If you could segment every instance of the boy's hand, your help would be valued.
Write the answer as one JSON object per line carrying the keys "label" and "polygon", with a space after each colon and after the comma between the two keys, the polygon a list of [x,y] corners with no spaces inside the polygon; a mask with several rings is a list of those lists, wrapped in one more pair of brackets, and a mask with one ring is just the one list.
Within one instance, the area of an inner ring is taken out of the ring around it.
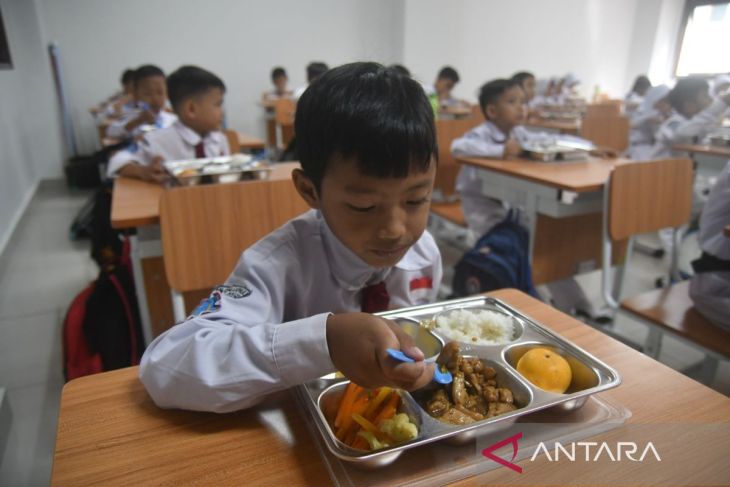
{"label": "boy's hand", "polygon": [[140,165],[140,175],[143,180],[160,184],[164,184],[169,180],[170,176],[165,170],[162,164],[163,158],[160,156],[155,156],[149,166]]}
{"label": "boy's hand", "polygon": [[[394,322],[365,313],[345,313],[331,316],[327,319],[327,340],[331,358],[336,368],[352,381],[365,388],[373,388],[383,386],[390,386],[408,390],[416,390],[426,385],[433,379],[434,365],[425,363],[423,354],[414,344],[413,340]],[[386,352],[387,348],[399,349],[417,362],[411,363],[401,363],[390,357]]]}
{"label": "boy's hand", "polygon": [[506,159],[514,159],[520,157],[523,151],[522,147],[520,143],[517,139],[511,138],[505,143],[504,148],[503,157]]}
{"label": "boy's hand", "polygon": [[156,115],[151,111],[145,108],[140,114],[137,118],[137,121],[140,123],[137,125],[148,124],[154,124],[156,120]]}

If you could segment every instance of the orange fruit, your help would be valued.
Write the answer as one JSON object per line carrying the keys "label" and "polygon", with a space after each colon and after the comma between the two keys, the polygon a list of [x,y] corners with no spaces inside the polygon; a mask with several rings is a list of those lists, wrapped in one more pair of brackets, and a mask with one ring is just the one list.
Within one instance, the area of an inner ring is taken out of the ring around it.
{"label": "orange fruit", "polygon": [[564,393],[570,385],[572,378],[572,372],[570,366],[565,358],[549,349],[537,347],[530,350],[523,355],[517,362],[517,371],[534,385],[549,392],[560,393]]}

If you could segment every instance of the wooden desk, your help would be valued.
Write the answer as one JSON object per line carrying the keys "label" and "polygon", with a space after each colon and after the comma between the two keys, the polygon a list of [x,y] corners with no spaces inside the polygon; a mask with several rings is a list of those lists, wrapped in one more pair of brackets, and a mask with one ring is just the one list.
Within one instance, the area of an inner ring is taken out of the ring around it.
{"label": "wooden desk", "polygon": [[674,151],[688,152],[690,154],[699,154],[724,158],[730,158],[730,147],[722,147],[709,145],[693,144],[679,144],[672,147]]}
{"label": "wooden desk", "polygon": [[549,129],[560,133],[576,135],[579,133],[581,125],[580,120],[560,120],[538,119],[530,119],[524,124],[528,126]]}
{"label": "wooden desk", "polygon": [[[599,268],[601,263],[603,188],[614,166],[631,161],[623,159],[602,159],[594,158],[584,161],[546,163],[523,160],[504,160],[477,158],[457,158],[458,163],[471,165],[480,169],[479,176],[483,180],[482,192],[486,195],[524,208],[530,230],[530,250],[534,283],[539,284],[569,277],[586,269]],[[624,247],[617,244],[614,259],[620,258]]]}
{"label": "wooden desk", "polygon": [[[160,196],[165,188],[159,185],[129,178],[120,177],[115,179],[112,197],[111,220],[112,227],[118,229],[129,229],[136,228],[136,234],[130,236],[131,247],[130,252],[135,276],[143,276],[134,280],[146,344],[174,323],[169,286],[167,282],[162,255],[159,224],[159,204]],[[270,175],[270,180],[290,179],[292,170],[300,166],[298,162],[288,162],[274,165]],[[186,303],[197,303],[208,294],[209,290],[185,293]]]}
{"label": "wooden desk", "polygon": [[[169,485],[329,485],[327,469],[304,423],[305,419],[288,393],[276,393],[260,406],[236,413],[218,414],[159,409],[154,405],[137,378],[138,369],[134,367],[74,380],[63,387],[51,482],[53,486],[76,485],[145,485],[151,483]],[[662,462],[621,462],[619,467],[612,463],[548,462],[543,455],[534,462],[520,461],[525,471],[519,476],[520,485],[607,484],[633,485],[674,484],[688,485],[709,467],[716,483],[729,478],[728,462],[707,463],[713,459],[726,457],[728,452],[727,429],[720,428],[730,423],[730,399],[682,375],[560,312],[515,290],[503,290],[492,293],[617,369],[623,378],[621,386],[600,395],[627,408],[633,413],[622,427],[601,434],[591,440],[607,441],[615,448],[618,441],[633,441],[643,445],[652,440],[662,456]],[[479,477],[460,481],[459,485],[513,485],[515,472],[505,468],[498,468]],[[685,432],[680,441],[672,437],[660,442],[659,433],[641,436],[637,431],[652,424],[669,436],[668,424]]]}
{"label": "wooden desk", "polygon": [[241,150],[263,150],[266,146],[266,142],[263,140],[256,137],[251,136],[238,132],[238,139],[239,145]]}

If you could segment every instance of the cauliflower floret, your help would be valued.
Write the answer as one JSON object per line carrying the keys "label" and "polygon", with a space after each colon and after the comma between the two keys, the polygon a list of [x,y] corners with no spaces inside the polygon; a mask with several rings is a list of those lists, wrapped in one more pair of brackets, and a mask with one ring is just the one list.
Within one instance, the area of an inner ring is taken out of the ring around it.
{"label": "cauliflower floret", "polygon": [[397,442],[403,442],[415,439],[418,435],[418,430],[416,425],[411,422],[407,414],[403,413],[400,413],[395,415],[392,419],[384,420],[379,427],[380,431],[387,434]]}

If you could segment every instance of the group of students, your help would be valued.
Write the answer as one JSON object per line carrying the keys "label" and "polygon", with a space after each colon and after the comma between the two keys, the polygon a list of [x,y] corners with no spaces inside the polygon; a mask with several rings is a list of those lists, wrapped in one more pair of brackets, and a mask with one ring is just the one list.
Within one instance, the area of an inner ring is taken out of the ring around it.
{"label": "group of students", "polygon": [[[429,383],[434,371],[410,337],[394,323],[371,313],[435,301],[442,276],[441,258],[436,243],[426,229],[438,160],[433,105],[427,89],[398,67],[362,62],[322,70],[298,97],[295,124],[301,168],[293,171],[293,185],[311,209],[246,249],[226,282],[212,290],[210,297],[185,320],[157,337],[144,352],[139,375],[151,397],[161,407],[224,412],[250,407],[270,393],[338,370],[365,388],[387,385],[412,391]],[[176,118],[171,125],[138,135],[135,143],[113,156],[108,172],[157,181],[165,179],[159,165],[162,158],[186,158],[227,154],[229,148],[220,128],[225,85],[218,77],[200,68],[185,65],[166,77],[158,73],[154,83],[135,73],[132,90],[135,104],[127,116],[127,123],[142,116],[145,109],[159,115],[168,96]],[[530,73],[519,73],[511,78],[492,80],[481,87],[478,100],[486,121],[452,143],[453,154],[509,158],[519,157],[522,141],[554,136],[525,130],[526,101],[537,82]],[[469,226],[480,236],[504,217],[505,205],[482,197],[475,172],[465,166],[456,180]],[[439,100],[448,99],[458,77],[455,71],[441,70],[432,90]],[[275,96],[288,96],[285,70],[272,71]],[[387,348],[401,349],[415,361],[401,364],[388,356]],[[150,83],[163,90],[162,103],[158,103],[142,88]],[[725,169],[723,194],[726,201],[730,174]],[[711,248],[706,252],[725,261],[730,257]],[[597,147],[598,155],[609,154]]]}

